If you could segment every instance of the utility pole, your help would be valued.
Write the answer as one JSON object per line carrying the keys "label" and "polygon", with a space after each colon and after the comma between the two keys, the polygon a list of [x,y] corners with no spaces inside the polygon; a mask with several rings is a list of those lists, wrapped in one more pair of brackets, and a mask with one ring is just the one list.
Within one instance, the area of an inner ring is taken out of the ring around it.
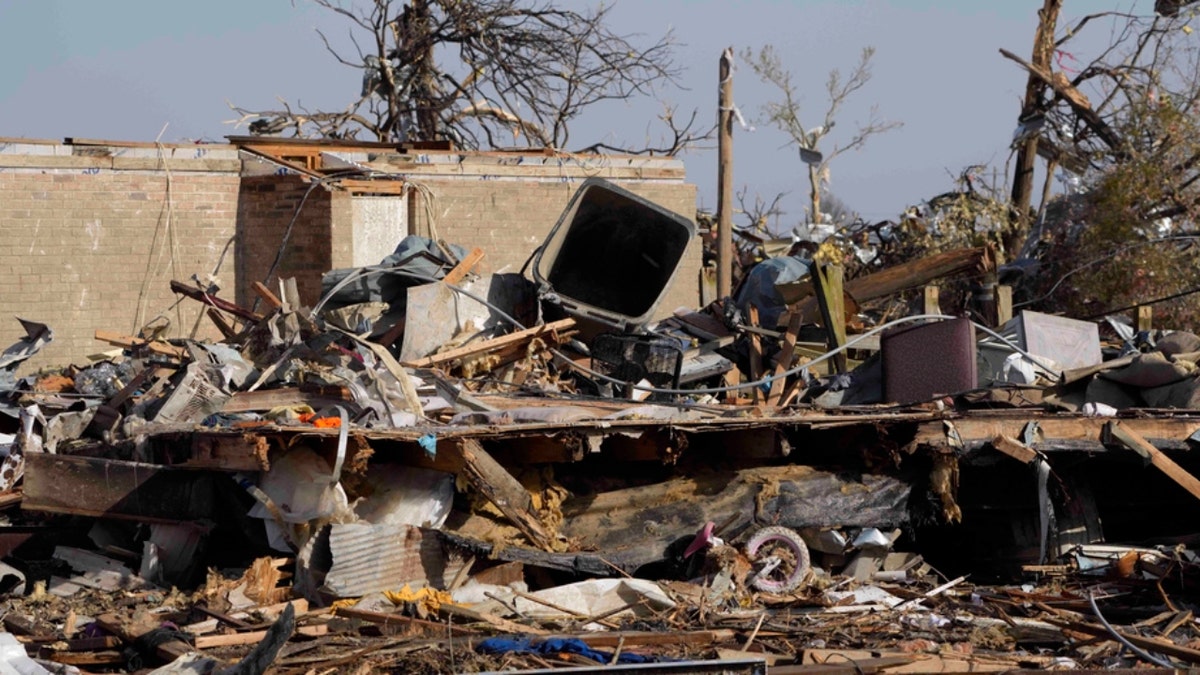
{"label": "utility pole", "polygon": [[[1023,225],[1027,223],[1033,189],[1034,170],[1040,134],[1033,133],[1020,144],[1017,154],[1011,201],[1018,223]],[[1039,21],[1034,40],[1031,64],[1045,72],[1051,72],[1051,62],[1054,49],[1054,36],[1063,0],[1044,0],[1043,8],[1039,12]],[[1019,123],[1023,123],[1037,114],[1046,88],[1046,83],[1031,72],[1028,80]]]}
{"label": "utility pole", "polygon": [[733,254],[732,231],[733,175],[733,91],[732,74],[734,53],[730,46],[722,53],[719,64],[720,85],[719,90],[718,149],[717,258],[717,298],[724,298],[732,295],[732,262]]}

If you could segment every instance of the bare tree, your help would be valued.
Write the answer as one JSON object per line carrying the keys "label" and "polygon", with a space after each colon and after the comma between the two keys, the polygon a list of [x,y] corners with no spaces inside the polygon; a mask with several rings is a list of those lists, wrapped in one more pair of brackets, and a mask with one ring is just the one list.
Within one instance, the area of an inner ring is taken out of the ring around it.
{"label": "bare tree", "polygon": [[870,47],[864,48],[858,62],[845,79],[837,68],[830,72],[825,87],[827,98],[823,117],[819,125],[808,129],[801,121],[800,95],[790,73],[783,65],[774,47],[767,44],[756,53],[748,49],[744,51],[743,57],[762,81],[774,86],[782,98],[764,105],[763,110],[767,121],[788,135],[790,139],[789,144],[798,147],[802,153],[821,153],[809,155],[809,176],[810,200],[808,217],[812,223],[819,223],[822,217],[821,202],[823,187],[828,181],[830,163],[837,157],[849,151],[860,149],[870,137],[901,127],[901,122],[884,120],[879,115],[878,106],[872,106],[868,120],[858,125],[848,138],[832,139],[833,147],[822,147],[822,143],[833,130],[839,114],[850,97],[868,84],[872,76],[871,63],[875,50]]}
{"label": "bare tree", "polygon": [[[640,35],[622,35],[608,27],[611,5],[578,10],[559,8],[544,0],[310,0],[346,20],[355,54],[339,51],[324,32],[317,31],[326,49],[341,63],[362,73],[361,96],[342,110],[311,112],[286,103],[278,110],[257,110],[231,105],[253,133],[285,133],[307,137],[368,138],[387,142],[448,140],[465,148],[486,148],[520,146],[566,148],[570,140],[570,126],[586,109],[604,102],[654,94],[659,87],[673,86],[680,71],[673,59],[674,37],[670,34],[643,45]],[[590,144],[589,150],[616,150],[670,155],[712,134],[696,131],[696,114],[680,117],[669,106],[660,117],[668,128],[662,141],[634,149],[605,144]]]}
{"label": "bare tree", "polygon": [[[1123,305],[1176,296],[1200,284],[1200,250],[1194,245],[1196,224],[1200,216],[1200,47],[1190,23],[1198,12],[1191,1],[1157,2],[1158,16],[1112,11],[1087,15],[1060,31],[1053,42],[1052,63],[1030,63],[1007,51],[1001,53],[1045,85],[1045,94],[1035,101],[1033,124],[1022,125],[1025,132],[1038,134],[1037,152],[1052,168],[1061,167],[1073,185],[1068,198],[1043,208],[1043,220],[1023,250],[1041,260],[1043,272],[1030,294],[1042,308],[1085,317],[1111,311]],[[1177,328],[1197,327],[1200,301],[1185,293],[1167,309]],[[1100,29],[1109,31],[1106,45],[1089,57],[1077,37]]]}

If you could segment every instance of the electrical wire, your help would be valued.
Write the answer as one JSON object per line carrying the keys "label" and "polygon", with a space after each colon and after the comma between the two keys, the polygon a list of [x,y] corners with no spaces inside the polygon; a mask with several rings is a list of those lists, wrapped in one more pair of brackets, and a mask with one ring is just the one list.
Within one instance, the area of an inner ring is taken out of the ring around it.
{"label": "electrical wire", "polygon": [[1068,277],[1091,267],[1110,260],[1112,257],[1133,249],[1148,245],[1172,241],[1179,241],[1200,239],[1200,235],[1173,235],[1173,236],[1157,238],[1133,243],[1117,248],[1102,256],[1087,262],[1063,274],[1047,293],[1037,298],[1014,304],[1014,310],[1043,301],[1053,295]]}
{"label": "electrical wire", "polygon": [[[832,350],[810,361],[779,373],[770,375],[758,380],[728,386],[687,389],[662,388],[627,382],[595,371],[575,362],[557,349],[549,350],[572,368],[598,379],[654,394],[683,395],[712,394],[750,389],[767,384],[779,378],[786,378],[806,370],[889,328],[906,323],[929,320],[951,320],[959,317],[939,314],[923,314],[899,318],[879,326]],[[442,282],[435,277],[404,271],[401,266],[370,266],[356,270],[330,289],[318,302],[311,312],[316,316],[331,297],[351,282],[366,276],[383,273],[391,273],[433,283]],[[450,289],[487,307],[519,330],[526,330],[525,326],[496,305],[477,295],[452,285],[447,285]],[[1046,369],[1036,357],[993,330],[973,321],[974,326],[998,340],[1028,359],[1037,367]]]}
{"label": "electrical wire", "polygon": [[1180,669],[1186,667],[1176,665],[1167,660],[1155,656],[1135,646],[1112,626],[1100,612],[1093,593],[1089,592],[1088,598],[1093,613],[1107,631],[1121,644],[1143,660],[1167,669]]}

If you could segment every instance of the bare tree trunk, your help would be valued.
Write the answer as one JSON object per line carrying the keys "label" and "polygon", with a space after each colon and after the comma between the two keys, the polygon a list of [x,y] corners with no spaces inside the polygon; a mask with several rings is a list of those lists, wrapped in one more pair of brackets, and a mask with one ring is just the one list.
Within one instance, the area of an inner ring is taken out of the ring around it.
{"label": "bare tree trunk", "polygon": [[[1037,157],[1038,135],[1033,134],[1021,144],[1018,150],[1011,197],[1011,202],[1018,227],[1011,242],[1005,242],[1005,247],[1009,254],[1028,228],[1032,194],[1035,163]],[[1039,12],[1039,23],[1035,35],[1031,63],[1049,72],[1051,68],[1051,59],[1054,48],[1054,36],[1057,20],[1063,0],[1044,0],[1044,6]],[[1043,80],[1031,74],[1027,82],[1027,86],[1019,122],[1036,113],[1046,87]]]}
{"label": "bare tree trunk", "polygon": [[437,95],[436,82],[436,65],[434,61],[433,44],[430,34],[432,30],[432,19],[428,0],[411,0],[408,10],[410,13],[409,38],[417,44],[411,46],[418,49],[413,52],[414,64],[419,74],[415,83],[416,121],[420,139],[439,140],[437,112],[439,108],[434,100]]}
{"label": "bare tree trunk", "polygon": [[732,233],[733,186],[733,107],[732,70],[733,50],[731,46],[722,53],[719,64],[718,154],[718,212],[717,235],[717,296],[721,299],[732,295],[732,260],[733,256]]}

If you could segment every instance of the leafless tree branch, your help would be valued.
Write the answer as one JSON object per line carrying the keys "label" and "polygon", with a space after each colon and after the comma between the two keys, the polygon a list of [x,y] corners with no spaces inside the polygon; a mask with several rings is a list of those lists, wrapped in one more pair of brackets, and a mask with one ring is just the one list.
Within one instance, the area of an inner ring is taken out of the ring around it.
{"label": "leafless tree branch", "polygon": [[[537,0],[309,0],[344,19],[350,27],[356,56],[340,53],[323,32],[317,35],[338,62],[362,72],[362,99],[343,112],[327,114],[324,125],[313,126],[311,114],[302,122],[288,118],[291,109],[264,111],[257,129],[322,130],[345,138],[360,133],[383,141],[448,140],[465,147],[493,147],[517,144],[567,148],[573,121],[600,102],[657,94],[661,88],[675,86],[680,70],[673,57],[675,39],[670,32],[647,44],[639,34],[621,34],[610,28],[610,6],[576,10]],[[672,141],[657,148],[632,148],[600,143],[589,148],[674,154],[689,144],[706,139],[689,124],[676,128],[673,115],[666,116]],[[354,131],[334,126],[335,121],[358,127]]]}

